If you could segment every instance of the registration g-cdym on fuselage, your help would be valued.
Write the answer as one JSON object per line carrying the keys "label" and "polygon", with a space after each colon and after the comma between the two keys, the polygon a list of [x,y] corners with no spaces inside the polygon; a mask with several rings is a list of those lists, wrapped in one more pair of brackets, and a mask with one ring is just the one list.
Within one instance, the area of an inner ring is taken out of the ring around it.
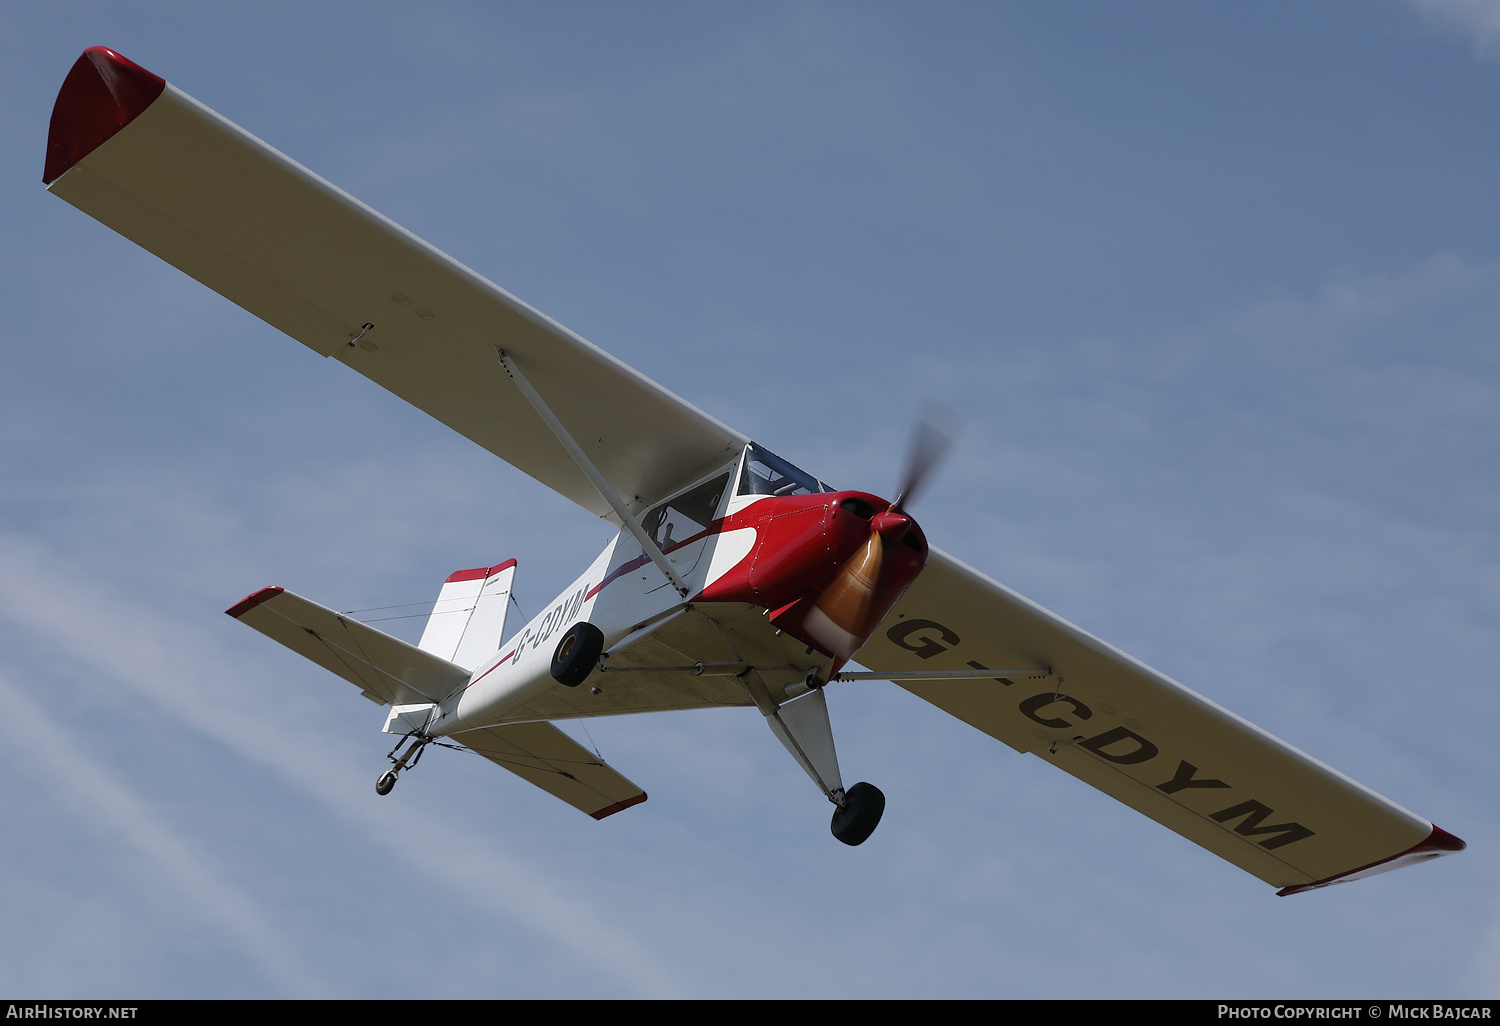
{"label": "registration g-cdym on fuselage", "polygon": [[[871,784],[842,785],[823,688],[847,679],[887,679],[1009,745],[1049,761],[1289,894],[1362,877],[1461,849],[1461,841],[933,548],[905,507],[932,456],[916,458],[896,499],[831,488],[671,394],[130,61],[99,46],[84,52],[65,79],[52,116],[44,176],[50,190],[317,352],[351,367],[620,529],[612,544],[542,613],[516,632],[505,626],[515,560],[450,575],[416,647],[280,588],[261,589],[227,612],[346,679],[389,710],[384,730],[400,738],[376,787],[384,795],[429,746],[450,738],[599,819],[646,800],[642,790],[553,726],[551,720],[677,709],[752,705],[835,808],[832,832],[847,844],[862,843],[879,822],[885,799]],[[873,670],[844,671],[852,658]]]}

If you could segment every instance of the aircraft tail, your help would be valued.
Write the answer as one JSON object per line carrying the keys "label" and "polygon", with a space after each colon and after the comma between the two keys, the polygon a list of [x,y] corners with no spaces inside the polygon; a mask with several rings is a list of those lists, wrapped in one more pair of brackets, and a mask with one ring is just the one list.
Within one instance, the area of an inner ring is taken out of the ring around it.
{"label": "aircraft tail", "polygon": [[[424,730],[437,703],[467,683],[473,666],[458,665],[437,650],[437,646],[463,660],[472,657],[475,664],[498,647],[515,564],[513,560],[495,567],[459,572],[448,578],[419,648],[278,587],[263,588],[227,610],[228,614],[356,685],[372,702],[392,706],[383,730],[400,736]],[[452,739],[598,820],[645,801],[646,793],[549,722],[524,722],[487,727],[452,735]]]}
{"label": "aircraft tail", "polygon": [[417,647],[440,658],[471,670],[497,651],[502,640],[517,561],[511,559],[495,566],[457,571],[446,579]]}

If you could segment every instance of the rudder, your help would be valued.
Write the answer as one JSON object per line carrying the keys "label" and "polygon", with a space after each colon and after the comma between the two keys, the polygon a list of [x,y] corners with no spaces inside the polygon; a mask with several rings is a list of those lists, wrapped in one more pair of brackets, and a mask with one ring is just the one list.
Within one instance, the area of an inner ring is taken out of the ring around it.
{"label": "rudder", "polygon": [[517,560],[511,559],[497,565],[454,572],[445,581],[418,646],[423,650],[455,664],[472,669],[497,650],[502,640]]}

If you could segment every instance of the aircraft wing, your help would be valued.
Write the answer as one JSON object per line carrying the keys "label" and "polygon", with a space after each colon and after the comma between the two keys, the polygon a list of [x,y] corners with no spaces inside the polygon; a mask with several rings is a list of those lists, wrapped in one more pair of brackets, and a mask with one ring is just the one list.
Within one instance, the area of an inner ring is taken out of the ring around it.
{"label": "aircraft wing", "polygon": [[749,441],[408,232],[154,75],[100,46],[80,56],[61,89],[52,118],[44,179],[54,193],[325,357],[334,357],[595,514],[614,520],[611,510],[502,369],[495,349],[504,348],[626,503],[641,509],[725,462]]}
{"label": "aircraft wing", "polygon": [[925,568],[856,658],[864,665],[884,671],[1034,670],[1039,672],[978,679],[898,680],[905,689],[1016,749],[1052,763],[1287,893],[1361,877],[1462,848],[1463,842],[934,548]]}

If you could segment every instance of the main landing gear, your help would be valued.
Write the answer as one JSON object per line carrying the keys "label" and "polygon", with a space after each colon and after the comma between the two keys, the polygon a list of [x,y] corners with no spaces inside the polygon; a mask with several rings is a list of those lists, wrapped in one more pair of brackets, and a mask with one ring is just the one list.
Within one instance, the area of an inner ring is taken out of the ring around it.
{"label": "main landing gear", "polygon": [[604,637],[601,629],[587,621],[580,621],[567,630],[555,650],[550,669],[552,677],[558,682],[568,687],[575,687],[582,683],[595,668],[603,651]]}
{"label": "main landing gear", "polygon": [[884,794],[872,784],[860,782],[845,790],[842,784],[825,695],[812,672],[807,675],[811,691],[779,705],[771,701],[763,683],[751,670],[741,677],[752,699],[760,706],[769,727],[835,808],[830,827],[833,836],[845,845],[856,846],[868,839],[880,822],[886,804]]}
{"label": "main landing gear", "polygon": [[866,782],[861,782],[854,785],[844,794],[842,803],[838,803],[832,816],[831,831],[834,837],[843,843],[852,846],[858,846],[871,835],[881,820],[886,803],[884,794],[875,786]]}
{"label": "main landing gear", "polygon": [[[392,768],[381,774],[376,783],[376,794],[383,796],[389,794],[396,784],[400,772],[409,767],[415,767],[427,745],[437,739],[430,736],[418,734],[406,734],[386,757],[393,764]],[[412,742],[403,754],[397,754],[408,741]]]}

